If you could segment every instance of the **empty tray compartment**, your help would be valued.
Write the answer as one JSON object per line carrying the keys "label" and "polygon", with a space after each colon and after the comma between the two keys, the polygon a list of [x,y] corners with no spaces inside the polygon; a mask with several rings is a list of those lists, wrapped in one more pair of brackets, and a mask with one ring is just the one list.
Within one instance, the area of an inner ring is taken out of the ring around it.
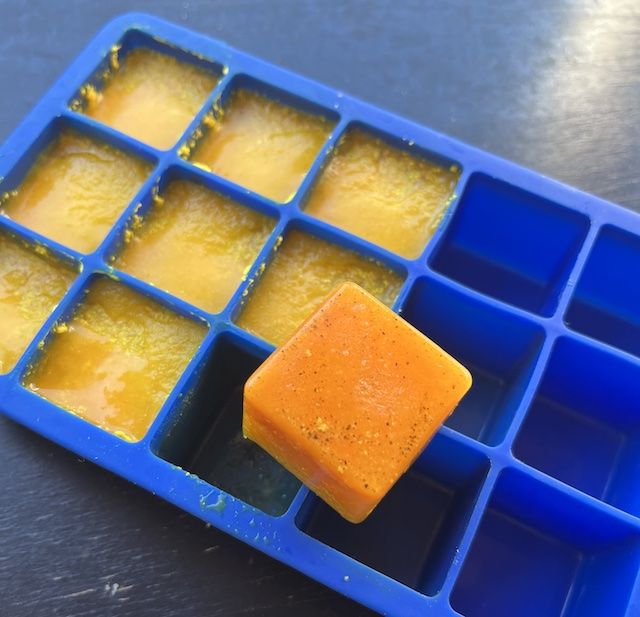
{"label": "empty tray compartment", "polygon": [[473,379],[472,386],[445,425],[492,446],[502,442],[520,405],[531,378],[544,337],[544,331],[533,322],[489,305],[444,283],[425,277],[417,280],[403,307],[402,316],[469,369]]}
{"label": "empty tray compartment", "polygon": [[624,358],[569,338],[562,338],[556,343],[541,383],[514,443],[514,455],[526,463],[582,491],[637,516],[640,514],[640,365]]}
{"label": "empty tray compartment", "polygon": [[640,562],[640,534],[636,528],[589,506],[585,503],[519,472],[509,469],[504,472],[499,479],[460,572],[451,597],[452,606],[465,617],[627,617],[628,604]]}
{"label": "empty tray compartment", "polygon": [[449,570],[457,555],[458,548],[489,468],[488,458],[439,433],[406,474],[401,478],[364,522],[359,524],[351,524],[313,494],[308,497],[296,519],[297,526],[307,534],[384,574],[426,595],[434,595],[439,592]]}
{"label": "empty tray compartment", "polygon": [[431,264],[435,270],[463,284],[483,293],[532,312],[547,316],[552,314],[589,227],[589,219],[583,215],[519,188],[477,172],[470,177],[451,221],[433,256]]}
{"label": "empty tray compartment", "polygon": [[589,256],[583,272],[579,279],[571,302],[565,317],[566,325],[575,330],[640,357],[640,286],[638,282],[640,269],[640,238],[626,231],[607,225],[600,233]]}
{"label": "empty tray compartment", "polygon": [[216,487],[272,516],[279,516],[286,512],[300,486],[300,482],[261,448],[242,435],[242,421],[243,388],[246,381],[268,355],[261,348],[255,347],[233,334],[225,333],[217,337],[211,354],[200,374],[195,388],[188,396],[156,448],[158,455]]}

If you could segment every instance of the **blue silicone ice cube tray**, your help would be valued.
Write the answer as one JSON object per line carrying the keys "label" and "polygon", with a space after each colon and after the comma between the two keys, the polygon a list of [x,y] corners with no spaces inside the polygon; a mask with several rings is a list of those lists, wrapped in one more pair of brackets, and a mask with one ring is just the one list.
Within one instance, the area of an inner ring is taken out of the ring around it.
{"label": "blue silicone ice cube tray", "polygon": [[[0,194],[16,190],[40,151],[64,128],[69,127],[153,162],[152,174],[94,253],[80,254],[1,216],[1,232],[23,239],[78,267],[77,279],[10,372],[0,377],[0,407],[7,416],[344,594],[386,615],[454,617],[628,617],[640,615],[640,282],[640,217],[628,211],[570,188],[189,31],[146,15],[128,14],[106,25],[5,143],[0,152]],[[471,369],[475,384],[451,418],[367,521],[357,526],[344,521],[270,459],[238,440],[241,420],[241,386],[274,347],[241,329],[235,322],[283,239],[295,228],[385,263],[405,280],[394,309]],[[55,335],[54,327],[72,315],[88,285],[98,276],[108,276],[183,315],[205,322],[209,332],[144,438],[132,444],[48,402],[23,386],[25,375]],[[173,178],[190,178],[274,219],[274,230],[223,312],[208,314],[149,284],[113,269],[111,262],[134,215],[146,213],[155,192]],[[462,170],[453,200],[431,240],[417,259],[406,259],[306,214],[306,201],[339,139],[355,125],[417,156],[458,166]],[[334,119],[334,129],[291,202],[280,206],[182,159],[178,150],[197,133],[206,115],[240,80],[269,96]],[[150,47],[219,72],[221,80],[174,148],[161,152],[89,118],[74,102],[82,85],[99,82],[116,44],[121,60],[134,47]]]}

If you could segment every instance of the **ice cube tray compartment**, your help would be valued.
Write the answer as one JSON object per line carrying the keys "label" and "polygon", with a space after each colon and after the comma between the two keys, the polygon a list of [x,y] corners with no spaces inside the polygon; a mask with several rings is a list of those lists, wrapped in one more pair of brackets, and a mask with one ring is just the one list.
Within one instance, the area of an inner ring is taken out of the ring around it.
{"label": "ice cube tray compartment", "polygon": [[388,306],[392,306],[396,302],[405,279],[401,272],[370,255],[357,250],[351,243],[340,242],[340,238],[331,233],[316,235],[309,226],[293,224],[287,227],[279,237],[270,260],[262,263],[237,311],[235,323],[246,331],[275,345],[283,343],[335,287],[348,280],[356,282]]}
{"label": "ice cube tray compartment", "polygon": [[452,595],[453,607],[467,617],[508,617],[515,614],[525,617],[554,617],[558,615],[596,617],[603,615],[621,616],[634,614],[627,610],[640,563],[640,539],[637,528],[623,521],[613,520],[562,491],[548,486],[516,470],[505,470],[497,482]]}
{"label": "ice cube tray compartment", "polygon": [[498,445],[504,440],[519,407],[526,398],[544,339],[544,330],[534,322],[489,305],[461,290],[455,290],[443,283],[424,277],[416,281],[403,308],[403,317],[465,365],[472,372],[473,381],[471,389],[445,424],[468,436],[493,446]]}
{"label": "ice cube tray compartment", "polygon": [[579,490],[636,516],[640,516],[640,492],[635,481],[640,463],[640,406],[640,366],[626,358],[614,356],[585,342],[566,336],[556,341],[538,389],[530,405],[514,444],[514,454],[518,459]]}
{"label": "ice cube tray compartment", "polygon": [[[110,50],[87,81],[79,89],[68,104],[71,109],[99,122],[103,122],[121,132],[129,135],[152,147],[162,150],[170,148],[177,142],[219,82],[225,72],[225,67],[204,57],[174,45],[170,47],[156,38],[132,28]],[[156,121],[155,125],[147,124],[150,118]],[[181,86],[190,86],[182,91]],[[118,96],[125,101],[118,101]]]}
{"label": "ice cube tray compartment", "polygon": [[432,267],[445,275],[486,294],[536,313],[547,316],[552,314],[556,305],[558,292],[565,284],[589,225],[588,218],[516,187],[481,174],[474,174],[468,179],[463,197],[441,243],[432,259]]}
{"label": "ice cube tray compartment", "polygon": [[[460,172],[459,162],[445,159],[433,152],[421,151],[409,140],[403,140],[357,122],[351,122],[341,135],[303,203],[305,212],[409,259],[417,257],[421,253],[436,229],[454,195]],[[393,217],[397,225],[390,227],[384,222],[387,217]]]}
{"label": "ice cube tray compartment", "polygon": [[[427,595],[434,596],[440,591],[452,563],[456,558],[460,542],[489,469],[488,458],[444,435],[439,433],[407,473],[402,477],[368,519],[356,525],[346,521],[314,495],[309,496],[296,518],[298,527],[315,538],[358,561]],[[396,523],[402,519],[402,526]]]}
{"label": "ice cube tray compartment", "polygon": [[[153,192],[133,214],[122,234],[111,247],[109,259],[115,269],[150,285],[156,286],[207,312],[216,313],[224,309],[265,244],[277,222],[269,208],[263,208],[243,195],[223,193],[186,169],[170,168],[160,179]],[[184,276],[184,268],[193,268],[198,274],[187,281]]]}
{"label": "ice cube tray compartment", "polygon": [[[1,148],[0,197],[6,207],[40,154],[67,129],[145,162],[145,176],[94,248],[78,251],[6,216],[0,216],[0,231],[68,264],[77,274],[10,372],[0,376],[0,410],[8,416],[300,571],[384,614],[478,617],[507,615],[632,617],[640,611],[640,510],[636,487],[640,359],[637,269],[640,252],[640,217],[562,185],[201,36],[150,16],[133,14],[114,20],[97,35]],[[288,241],[297,236],[324,242],[396,277],[392,308],[470,367],[476,383],[453,416],[368,521],[357,527],[344,522],[264,453],[240,439],[240,389],[247,376],[275,347],[266,339],[242,329],[242,315],[269,277]],[[74,317],[92,286],[103,280],[202,326],[201,342],[140,440],[130,442],[58,407],[25,387],[31,373]],[[343,139],[357,128],[406,155],[456,174],[444,204],[419,247],[408,257],[367,240],[359,227],[323,219],[307,209]],[[216,308],[165,291],[149,274],[129,272],[121,258],[130,242],[143,242],[145,230],[175,182],[193,183],[230,206],[268,221],[232,292]],[[322,115],[329,126],[288,199],[277,201],[197,164],[192,155],[222,109],[242,87],[303,114]],[[117,77],[129,54],[142,49],[157,52],[212,75],[210,86],[171,147],[155,147],[88,114],[85,100]]]}
{"label": "ice cube tray compartment", "polygon": [[576,290],[565,319],[570,328],[628,352],[635,356],[640,356],[640,319],[637,308],[640,304],[640,286],[637,282],[637,273],[640,266],[640,241],[637,236],[615,226],[606,226],[601,231],[591,254],[577,285]]}
{"label": "ice cube tray compartment", "polygon": [[286,512],[300,487],[300,482],[259,447],[242,437],[242,389],[248,378],[269,354],[263,347],[249,344],[235,334],[222,333],[217,339],[199,377],[200,383],[193,395],[183,402],[178,412],[155,447],[158,455],[254,507],[272,516],[280,516]]}
{"label": "ice cube tray compartment", "polygon": [[276,203],[290,202],[298,191],[311,166],[318,156],[339,119],[335,112],[245,75],[235,75],[203,118],[201,124],[179,150],[181,156],[192,163],[253,191]]}

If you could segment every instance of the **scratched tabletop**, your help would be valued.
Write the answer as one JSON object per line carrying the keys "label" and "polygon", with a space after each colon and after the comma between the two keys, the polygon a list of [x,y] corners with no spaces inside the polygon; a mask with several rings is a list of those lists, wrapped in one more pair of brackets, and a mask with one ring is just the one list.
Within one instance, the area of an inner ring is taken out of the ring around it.
{"label": "scratched tabletop", "polygon": [[[640,211],[640,11],[637,0],[611,0],[604,2],[545,0],[392,1],[240,0],[189,0],[82,2],[75,0],[0,0],[0,142],[5,138],[101,26],[119,13],[136,10],[153,13],[220,39],[232,45],[619,204]],[[372,613],[137,488],[0,417],[0,616],[14,617],[278,616],[368,616]]]}

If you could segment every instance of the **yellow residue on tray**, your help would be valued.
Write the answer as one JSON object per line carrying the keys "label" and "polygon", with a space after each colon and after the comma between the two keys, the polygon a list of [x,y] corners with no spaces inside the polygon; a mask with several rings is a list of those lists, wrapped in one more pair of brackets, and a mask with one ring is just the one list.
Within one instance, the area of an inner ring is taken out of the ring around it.
{"label": "yellow residue on tray", "polygon": [[132,236],[115,263],[116,267],[155,285],[209,312],[217,312],[223,309],[242,280],[243,274],[252,264],[274,226],[272,220],[198,184],[185,181],[173,181],[163,194],[161,205],[152,205],[142,224],[132,230]]}
{"label": "yellow residue on tray", "polygon": [[214,173],[278,202],[286,202],[294,195],[330,133],[333,126],[332,122],[322,116],[309,114],[280,103],[248,90],[240,90],[233,92],[223,110],[218,109],[215,115],[207,117],[206,124],[209,128],[192,153],[192,160],[197,164],[204,165]]}
{"label": "yellow residue on tray", "polygon": [[286,238],[252,294],[237,321],[239,326],[277,345],[286,341],[299,325],[313,313],[316,309],[339,284],[348,281],[354,281],[390,307],[395,301],[403,281],[398,274],[382,265],[350,251],[298,231],[292,231]]}
{"label": "yellow residue on tray", "polygon": [[149,164],[120,150],[75,132],[67,130],[62,132],[58,138],[42,152],[16,191],[3,203],[0,211],[17,222],[43,235],[80,252],[90,252],[96,249],[118,217],[126,207],[143,184],[151,170]]}
{"label": "yellow residue on tray", "polygon": [[131,51],[123,58],[116,56],[116,66],[111,55],[111,71],[103,88],[91,97],[84,96],[83,112],[91,117],[135,138],[159,149],[168,149],[176,143],[200,109],[219,81],[219,75],[189,63],[180,61],[172,56],[144,48],[138,48]]}
{"label": "yellow residue on tray", "polygon": [[433,234],[453,194],[460,172],[458,168],[439,165],[391,146],[361,130],[352,130],[342,139],[312,192],[305,209],[310,214],[408,258],[418,257]]}
{"label": "yellow residue on tray", "polygon": [[40,256],[19,241],[0,233],[0,328],[2,332],[0,339],[0,373],[6,373],[12,369],[39,329],[57,305],[73,281],[75,274],[71,269],[46,256]]}
{"label": "yellow residue on tray", "polygon": [[45,398],[102,428],[130,441],[137,441],[143,437],[208,331],[204,325],[180,316],[155,302],[109,279],[99,279],[93,283],[65,331],[55,334],[40,360],[26,379],[27,386]]}

